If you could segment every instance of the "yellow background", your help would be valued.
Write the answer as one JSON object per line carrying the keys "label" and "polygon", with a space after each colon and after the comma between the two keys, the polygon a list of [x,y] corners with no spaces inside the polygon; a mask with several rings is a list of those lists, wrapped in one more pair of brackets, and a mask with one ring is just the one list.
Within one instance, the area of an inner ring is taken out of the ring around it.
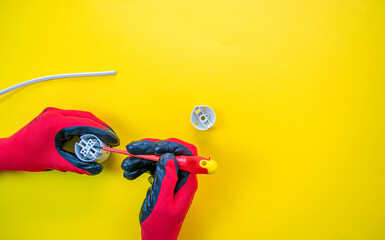
{"label": "yellow background", "polygon": [[[64,79],[33,85],[0,97],[0,136],[7,137],[26,124],[47,106],[91,111],[112,126],[121,138],[122,148],[131,141],[147,137],[165,138],[176,137],[194,143],[202,156],[211,156],[219,162],[219,172],[211,176],[199,176],[199,188],[180,235],[181,239],[385,239],[385,188],[384,35],[384,1],[334,0],[205,1],[79,0],[53,1],[23,1],[1,0],[0,5],[0,89],[34,78],[60,73],[117,70],[119,75],[111,77]],[[120,167],[123,156],[114,155],[104,165],[105,169],[100,175],[92,177],[55,171],[42,173],[4,172],[0,174],[0,239],[140,239],[138,215],[148,184],[146,176],[132,182],[123,179]],[[208,105],[216,111],[217,121],[210,131],[197,131],[190,123],[190,115],[194,105]]]}

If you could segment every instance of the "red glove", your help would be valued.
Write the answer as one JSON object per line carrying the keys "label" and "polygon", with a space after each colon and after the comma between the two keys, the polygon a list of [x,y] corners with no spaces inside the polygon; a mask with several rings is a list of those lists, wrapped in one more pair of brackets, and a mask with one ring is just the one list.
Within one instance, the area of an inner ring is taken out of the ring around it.
{"label": "red glove", "polygon": [[195,146],[177,139],[169,139],[162,141],[158,141],[154,139],[145,139],[140,141],[130,143],[127,147],[127,151],[132,154],[153,154],[162,155],[158,162],[151,161],[134,157],[127,158],[122,162],[122,167],[125,171],[124,176],[131,180],[136,178],[145,172],[149,171],[154,179],[153,182],[149,179],[153,186],[148,189],[147,195],[143,203],[140,214],[141,234],[143,240],[173,240],[177,239],[185,217],[192,202],[195,193],[197,189],[197,179],[196,175],[179,169],[175,155],[197,155],[197,150]]}
{"label": "red glove", "polygon": [[31,172],[55,169],[61,171],[69,171],[79,173],[84,173],[90,175],[98,174],[103,170],[100,164],[92,162],[88,163],[80,161],[75,154],[66,151],[62,149],[63,144],[73,138],[73,136],[87,134],[93,134],[109,145],[114,146],[119,145],[119,139],[110,127],[92,114],[88,112],[69,110],[62,110],[54,108],[46,108],[43,112],[28,124],[13,135],[11,137],[0,139],[0,171],[9,170],[33,171]]}

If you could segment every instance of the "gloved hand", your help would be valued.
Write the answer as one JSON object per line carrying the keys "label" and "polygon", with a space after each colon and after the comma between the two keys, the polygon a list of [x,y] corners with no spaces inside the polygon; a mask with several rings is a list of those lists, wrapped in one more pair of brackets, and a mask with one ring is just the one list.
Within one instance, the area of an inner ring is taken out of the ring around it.
{"label": "gloved hand", "polygon": [[140,212],[141,234],[143,240],[173,240],[177,239],[185,217],[191,204],[198,185],[196,175],[179,169],[175,155],[197,155],[197,150],[195,146],[177,139],[171,139],[160,141],[153,139],[145,139],[131,143],[126,147],[128,152],[135,155],[148,154],[153,154],[162,155],[158,162],[132,157],[125,159],[122,163],[122,169],[125,170],[124,175],[127,179],[132,180],[136,178],[145,172],[152,173],[149,179],[152,185],[148,190]]}
{"label": "gloved hand", "polygon": [[119,145],[119,140],[117,136],[109,126],[89,112],[69,110],[64,110],[53,108],[46,108],[43,112],[28,124],[13,135],[11,137],[0,139],[0,171],[9,170],[31,171],[33,172],[54,169],[61,171],[68,171],[94,175],[102,172],[102,165],[92,162],[88,163],[80,161],[75,154],[65,151],[62,148],[64,143],[76,135],[93,134],[109,145],[114,146]]}

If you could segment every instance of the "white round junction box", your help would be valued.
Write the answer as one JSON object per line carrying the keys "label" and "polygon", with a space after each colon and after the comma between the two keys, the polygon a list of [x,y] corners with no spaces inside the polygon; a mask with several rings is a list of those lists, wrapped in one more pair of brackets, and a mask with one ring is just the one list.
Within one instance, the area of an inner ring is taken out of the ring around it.
{"label": "white round junction box", "polygon": [[82,161],[87,162],[97,162],[99,163],[104,161],[109,157],[110,153],[110,152],[102,150],[102,148],[108,146],[96,136],[92,134],[86,134],[81,136],[80,137],[81,141],[76,143],[74,148],[76,156]]}
{"label": "white round junction box", "polygon": [[210,107],[202,105],[203,106],[196,106],[192,112],[191,117],[191,122],[195,128],[199,129],[200,130],[207,130],[213,126],[215,122],[216,118],[215,113]]}

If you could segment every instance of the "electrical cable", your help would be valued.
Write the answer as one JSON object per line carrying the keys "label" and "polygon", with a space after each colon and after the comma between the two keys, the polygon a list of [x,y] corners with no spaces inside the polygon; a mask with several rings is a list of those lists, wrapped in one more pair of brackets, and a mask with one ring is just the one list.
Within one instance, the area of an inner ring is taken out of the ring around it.
{"label": "electrical cable", "polygon": [[65,78],[84,77],[98,76],[115,75],[117,71],[105,71],[101,72],[95,72],[77,73],[61,74],[43,77],[30,80],[13,86],[0,91],[0,96],[4,94],[24,86],[39,82],[56,79]]}

